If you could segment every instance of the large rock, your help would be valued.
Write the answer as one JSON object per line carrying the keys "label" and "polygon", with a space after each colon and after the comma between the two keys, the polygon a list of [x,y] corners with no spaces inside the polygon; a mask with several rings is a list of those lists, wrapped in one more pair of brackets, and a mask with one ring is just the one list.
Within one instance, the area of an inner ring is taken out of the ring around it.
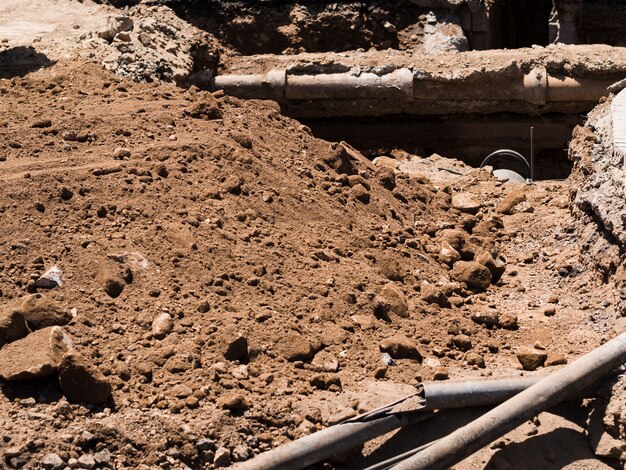
{"label": "large rock", "polygon": [[525,189],[520,189],[510,192],[496,207],[496,211],[503,214],[509,215],[514,213],[516,206],[526,201]]}
{"label": "large rock", "polygon": [[401,317],[408,317],[409,315],[408,303],[404,294],[394,283],[388,283],[383,288],[378,295],[376,299],[376,308],[384,309],[386,314],[391,313]]}
{"label": "large rock", "polygon": [[422,356],[418,349],[417,344],[410,339],[403,335],[394,335],[394,336],[387,338],[380,342],[379,347],[382,352],[386,352],[394,359],[410,358],[420,361],[422,360]]}
{"label": "large rock", "polygon": [[437,304],[443,307],[448,307],[450,304],[447,296],[442,288],[436,286],[425,280],[423,280],[420,286],[420,297],[426,302],[430,304]]}
{"label": "large rock", "polygon": [[76,403],[86,403],[99,404],[103,403],[109,399],[111,395],[111,387],[104,375],[93,365],[88,362],[85,358],[73,349],[64,356],[58,368],[61,389],[68,401]]}
{"label": "large rock", "polygon": [[492,280],[492,275],[489,269],[483,265],[475,261],[460,261],[455,263],[450,275],[453,280],[465,283],[470,288],[478,290],[486,290],[489,286]]}
{"label": "large rock", "polygon": [[518,360],[522,366],[524,370],[533,371],[545,364],[547,357],[547,353],[533,349],[535,348],[525,347],[517,351],[516,355]]}
{"label": "large rock", "polygon": [[481,264],[487,268],[491,273],[492,278],[491,282],[495,283],[501,278],[504,273],[506,269],[506,263],[505,259],[501,256],[497,250],[484,250],[476,254],[475,261]]}
{"label": "large rock", "polygon": [[297,333],[291,333],[277,344],[280,354],[289,361],[308,361],[314,356],[315,351],[311,343],[303,336]]}
{"label": "large rock", "polygon": [[7,344],[27,336],[30,331],[23,316],[20,312],[13,310],[9,310],[0,312],[0,348]]}
{"label": "large rock", "polygon": [[62,327],[56,326],[39,330],[23,338],[9,344],[0,350],[0,377],[8,381],[25,381],[50,376],[56,373],[58,367],[64,355],[72,346],[72,341]]}
{"label": "large rock", "polygon": [[24,316],[29,327],[33,330],[37,330],[48,327],[55,326],[62,326],[68,324],[72,319],[71,313],[63,308],[55,302],[40,294],[35,294],[24,297],[15,308]]}
{"label": "large rock", "polygon": [[452,198],[452,207],[462,212],[472,214],[476,214],[481,207],[482,206],[480,202],[477,197],[472,194],[468,193],[456,193]]}

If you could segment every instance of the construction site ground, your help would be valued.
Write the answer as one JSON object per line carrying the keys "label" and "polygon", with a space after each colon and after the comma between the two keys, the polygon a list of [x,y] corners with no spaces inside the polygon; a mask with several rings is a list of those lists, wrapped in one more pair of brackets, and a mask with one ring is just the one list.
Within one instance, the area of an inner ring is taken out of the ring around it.
{"label": "construction site ground", "polygon": [[[506,184],[492,176],[491,168],[472,168],[451,155],[413,155],[395,150],[372,162],[347,144],[318,140],[305,125],[283,115],[273,101],[245,100],[174,84],[137,82],[104,69],[98,56],[94,59],[55,39],[45,53],[51,61],[38,70],[0,75],[0,312],[24,308],[26,295],[43,311],[58,312],[75,349],[112,386],[112,398],[101,404],[74,403],[64,397],[56,374],[29,382],[0,381],[0,468],[211,468],[230,465],[403,396],[422,381],[547,375],[624,331],[614,284],[585,259],[585,242],[597,227],[571,209],[571,180],[545,180],[526,185]],[[460,469],[621,469],[620,460],[595,456],[596,437],[593,399],[566,403],[533,419],[456,466]],[[355,454],[320,464],[319,468],[361,468],[444,435],[485,410],[461,410],[372,441]],[[100,28],[107,20],[93,13],[107,8],[89,2],[59,1],[60,7],[76,8],[75,28],[43,28],[46,19],[0,28],[13,47],[41,47],[30,37],[52,32],[65,39],[81,28]],[[449,245],[466,261],[490,258],[493,282],[479,285],[441,250]],[[36,282],[53,265],[62,271],[63,286],[42,289]],[[542,367],[522,366],[524,356],[543,357]],[[589,56],[598,59],[596,46],[589,46]],[[63,463],[53,467],[51,453]]]}

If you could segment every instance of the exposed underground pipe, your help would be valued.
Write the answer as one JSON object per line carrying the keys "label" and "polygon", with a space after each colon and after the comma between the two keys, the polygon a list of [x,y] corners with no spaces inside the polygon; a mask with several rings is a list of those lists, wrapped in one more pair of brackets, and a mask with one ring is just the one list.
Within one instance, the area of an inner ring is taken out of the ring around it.
{"label": "exposed underground pipe", "polygon": [[466,83],[458,80],[442,81],[419,77],[410,68],[400,68],[385,74],[366,72],[355,73],[351,72],[311,74],[296,73],[286,69],[276,69],[263,74],[244,74],[218,75],[211,80],[210,87],[241,98],[273,99],[279,101],[299,100],[350,99],[393,100],[400,102],[444,100],[524,101],[538,105],[556,101],[589,101],[594,102],[607,93],[606,89],[615,80],[550,76],[544,67],[537,67],[520,79],[499,83],[497,87],[482,83]]}
{"label": "exposed underground pipe", "polygon": [[467,425],[457,430],[420,452],[393,467],[394,470],[435,470],[448,468],[545,410],[584,389],[626,361],[626,333],[624,333],[516,395]]}
{"label": "exposed underground pipe", "polygon": [[419,393],[373,411],[291,442],[260,455],[249,461],[238,464],[235,468],[239,470],[298,470],[322,461],[332,456],[352,449],[371,439],[385,434],[395,429],[409,425],[430,417],[428,411],[438,409],[447,409],[463,407],[492,405],[500,403],[537,382],[541,377],[519,377],[503,379],[456,382],[431,382],[423,384],[423,391]]}

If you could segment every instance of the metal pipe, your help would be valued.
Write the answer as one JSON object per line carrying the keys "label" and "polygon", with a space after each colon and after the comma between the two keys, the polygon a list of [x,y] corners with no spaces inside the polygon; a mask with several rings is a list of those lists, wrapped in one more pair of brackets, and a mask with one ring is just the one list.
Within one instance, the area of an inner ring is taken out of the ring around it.
{"label": "metal pipe", "polygon": [[351,449],[369,440],[396,429],[412,424],[429,416],[426,411],[440,409],[492,405],[500,403],[539,381],[541,377],[521,377],[489,380],[467,381],[429,382],[423,384],[423,397],[414,395],[337,425],[336,425],[273,449],[235,467],[239,470],[274,470],[281,469],[298,470],[322,461],[334,455]]}
{"label": "metal pipe", "polygon": [[434,470],[448,468],[545,410],[589,386],[615,368],[626,362],[626,332],[617,337],[518,394],[469,424],[455,431],[421,452],[393,467],[394,470]]}

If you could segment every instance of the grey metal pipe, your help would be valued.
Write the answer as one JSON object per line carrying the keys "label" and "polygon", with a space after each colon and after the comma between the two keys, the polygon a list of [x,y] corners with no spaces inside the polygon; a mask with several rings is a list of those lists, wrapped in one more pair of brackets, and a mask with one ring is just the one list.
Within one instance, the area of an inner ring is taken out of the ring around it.
{"label": "grey metal pipe", "polygon": [[[369,440],[396,429],[415,423],[429,416],[426,411],[440,409],[492,405],[500,403],[539,381],[542,377],[518,377],[501,379],[469,381],[429,382],[423,384],[423,399],[419,398],[419,404],[412,400],[417,396],[412,396],[374,411],[291,442],[260,455],[235,467],[238,470],[298,470],[322,461],[334,455],[351,449]],[[406,403],[412,405],[407,409]]]}
{"label": "grey metal pipe", "polygon": [[626,361],[626,332],[617,337],[511,398],[479,418],[438,441],[431,446],[393,467],[394,470],[434,470],[448,468],[545,410],[584,389]]}

